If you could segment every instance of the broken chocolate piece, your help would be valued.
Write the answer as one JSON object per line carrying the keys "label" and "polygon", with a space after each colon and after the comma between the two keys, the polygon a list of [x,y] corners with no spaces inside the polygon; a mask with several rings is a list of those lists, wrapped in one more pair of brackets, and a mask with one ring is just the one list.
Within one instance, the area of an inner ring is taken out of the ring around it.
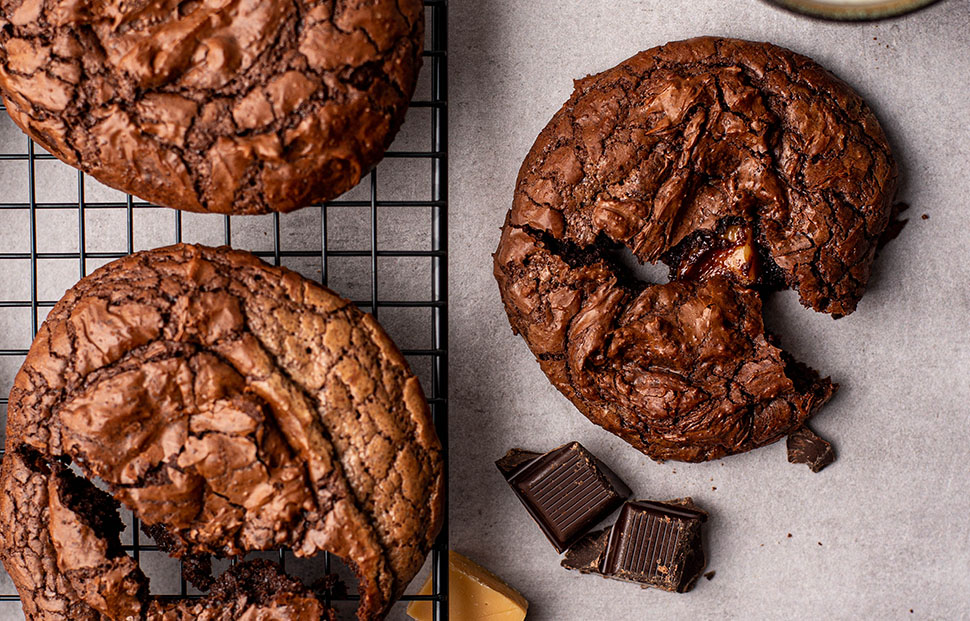
{"label": "broken chocolate piece", "polygon": [[496,461],[496,465],[506,478],[510,477],[524,465],[543,455],[540,453],[514,448],[508,451],[506,455]]}
{"label": "broken chocolate piece", "polygon": [[644,587],[652,587],[674,592],[685,592],[690,590],[705,568],[706,560],[701,533],[701,525],[707,518],[707,514],[695,506],[690,498],[660,503],[646,500],[629,501],[624,505],[616,522],[611,529],[589,534],[568,551],[562,563],[564,567],[613,579],[637,583]]}
{"label": "broken chocolate piece", "polygon": [[670,591],[683,592],[691,587],[704,568],[705,560],[701,539],[700,524],[707,519],[706,513],[687,507],[649,501],[633,501],[625,504],[611,531],[603,564],[603,573],[611,578],[629,581]]}
{"label": "broken chocolate piece", "polygon": [[564,568],[575,570],[585,574],[602,574],[601,568],[611,530],[605,529],[591,532],[583,537],[567,550],[561,564]]}
{"label": "broken chocolate piece", "polygon": [[523,504],[557,550],[561,553],[568,548],[593,526],[615,510],[631,493],[629,488],[603,463],[577,442],[571,442],[542,455],[514,449],[496,463]]}
{"label": "broken chocolate piece", "polygon": [[835,460],[835,453],[830,443],[815,434],[806,425],[788,436],[787,441],[788,460],[792,463],[806,463],[812,471],[817,473]]}

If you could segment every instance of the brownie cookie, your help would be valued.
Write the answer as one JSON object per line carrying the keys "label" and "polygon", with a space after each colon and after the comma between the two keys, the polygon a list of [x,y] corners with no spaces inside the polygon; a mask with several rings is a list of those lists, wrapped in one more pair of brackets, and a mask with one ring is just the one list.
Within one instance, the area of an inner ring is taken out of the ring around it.
{"label": "brownie cookie", "polygon": [[191,211],[245,214],[288,211],[335,197],[352,187],[378,162],[402,123],[421,63],[424,12],[422,0],[160,0],[155,2],[116,0],[0,0],[0,88],[10,116],[27,134],[54,155],[108,185],[154,203]]}
{"label": "brownie cookie", "polygon": [[[840,317],[853,311],[864,290],[879,237],[887,224],[896,184],[896,167],[878,120],[855,92],[809,59],[770,44],[700,37],[647,50],[605,72],[577,81],[574,93],[543,130],[522,165],[494,261],[494,272],[513,330],[524,337],[549,379],[588,417],[656,459],[709,460],[773,442],[796,428],[833,394],[835,386],[783,352],[762,324],[761,294],[777,288],[794,287],[805,306]],[[670,281],[662,284],[642,282],[621,265],[624,246],[641,262],[663,262],[670,267]]]}
{"label": "brownie cookie", "polygon": [[[126,256],[96,271],[70,289],[45,320],[14,383],[9,403],[5,457],[0,472],[0,557],[21,594],[27,619],[318,619],[332,613],[306,589],[271,566],[246,562],[212,582],[209,557],[237,557],[249,551],[288,548],[305,558],[327,550],[345,559],[360,577],[360,619],[380,618],[420,568],[443,522],[443,467],[439,444],[421,388],[397,349],[374,319],[334,293],[284,268],[272,267],[246,252],[181,245]],[[134,511],[159,546],[185,562],[187,578],[210,594],[201,601],[172,601],[150,597],[146,577],[120,544],[119,503]]]}

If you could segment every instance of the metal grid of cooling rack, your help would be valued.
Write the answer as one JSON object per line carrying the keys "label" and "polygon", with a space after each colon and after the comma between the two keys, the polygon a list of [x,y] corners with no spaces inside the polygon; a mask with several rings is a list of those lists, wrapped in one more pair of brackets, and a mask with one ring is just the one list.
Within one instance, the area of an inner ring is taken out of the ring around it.
{"label": "metal grid of cooling rack", "polygon": [[[429,347],[401,348],[410,362],[426,369],[425,385],[436,429],[444,447],[447,466],[447,384],[448,354],[447,331],[447,252],[447,0],[425,0],[428,35],[423,72],[430,72],[428,88],[411,103],[411,110],[425,109],[429,118],[422,131],[427,149],[388,151],[385,161],[410,160],[430,163],[430,191],[427,197],[408,201],[395,197],[394,187],[379,191],[378,179],[385,162],[371,172],[358,189],[341,198],[306,210],[319,209],[319,248],[287,249],[281,231],[290,215],[273,214],[271,228],[272,247],[252,252],[277,266],[291,261],[316,262],[316,278],[326,286],[340,271],[334,260],[347,259],[369,261],[369,295],[358,296],[354,302],[380,319],[381,309],[425,309],[429,315]],[[86,176],[76,171],[76,201],[47,201],[38,198],[38,164],[55,158],[26,138],[24,152],[0,153],[0,166],[26,166],[26,200],[22,202],[0,202],[0,222],[5,228],[25,224],[28,247],[17,253],[0,246],[0,271],[16,262],[29,264],[29,298],[0,295],[0,311],[26,312],[32,339],[43,316],[59,298],[39,289],[41,261],[77,261],[77,277],[84,277],[92,267],[135,252],[139,212],[150,210],[167,212],[174,223],[174,243],[181,242],[186,235],[183,212],[163,210],[128,196],[115,201],[86,201]],[[397,208],[427,208],[430,212],[426,233],[429,248],[391,250],[379,247],[379,213]],[[424,258],[430,262],[430,291],[404,299],[389,299],[381,293],[378,263],[384,260]],[[432,595],[408,594],[401,601],[430,600],[435,620],[447,620],[447,516],[445,525],[431,552]],[[356,239],[367,248],[334,248],[328,244],[335,212],[349,208],[368,212],[369,239]],[[124,214],[125,248],[111,251],[90,249],[87,223],[93,213],[106,211]],[[40,252],[38,241],[48,235],[65,236],[67,230],[45,231],[37,216],[45,212],[76,212],[76,250]],[[137,519],[127,515],[130,527],[126,531],[126,549],[137,561],[149,553],[157,553],[159,548],[139,531]],[[0,365],[7,387],[27,351],[23,348],[0,348],[0,362],[13,363]],[[241,228],[238,223],[246,217],[204,216],[221,220],[221,243],[233,245],[234,232]],[[161,597],[198,597],[182,576],[179,567],[176,592]],[[0,602],[19,602],[18,596],[7,579],[0,589]],[[327,603],[354,602],[358,595],[325,591]],[[292,553],[282,550],[273,554],[283,566]],[[332,558],[325,553],[323,572],[330,574]],[[8,399],[0,396],[0,411],[5,415]],[[8,200],[10,193],[1,187],[0,201]],[[13,215],[27,213],[26,221]],[[9,616],[0,611],[0,620]]]}

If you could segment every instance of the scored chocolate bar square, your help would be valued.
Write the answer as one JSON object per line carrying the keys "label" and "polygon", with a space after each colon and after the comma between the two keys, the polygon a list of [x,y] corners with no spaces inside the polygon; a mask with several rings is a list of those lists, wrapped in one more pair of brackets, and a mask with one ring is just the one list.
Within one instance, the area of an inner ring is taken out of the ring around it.
{"label": "scored chocolate bar square", "polygon": [[672,591],[680,591],[689,586],[685,581],[693,581],[704,566],[703,552],[700,546],[700,524],[707,518],[705,513],[686,507],[650,501],[632,501],[624,505],[611,532],[603,565],[603,573],[616,579],[632,581],[645,585]]}
{"label": "scored chocolate bar square", "polygon": [[637,583],[644,587],[652,587],[675,592],[684,592],[690,589],[704,569],[706,562],[701,535],[701,523],[706,520],[707,514],[699,509],[688,498],[664,503],[644,500],[626,502],[621,510],[616,522],[610,530],[592,533],[578,542],[570,549],[562,563],[564,567],[613,579]]}
{"label": "scored chocolate bar square", "polygon": [[557,550],[561,553],[580,538],[593,526],[615,510],[631,493],[629,488],[605,465],[577,442],[571,442],[542,455],[514,449],[496,463],[523,504]]}

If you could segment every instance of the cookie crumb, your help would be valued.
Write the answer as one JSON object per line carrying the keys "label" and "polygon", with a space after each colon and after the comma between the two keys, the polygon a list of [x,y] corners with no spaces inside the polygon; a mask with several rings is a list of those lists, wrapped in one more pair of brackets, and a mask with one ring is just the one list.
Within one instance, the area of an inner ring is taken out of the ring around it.
{"label": "cookie crumb", "polygon": [[712,570],[704,574],[704,577],[709,581],[713,579],[716,573],[716,572]]}
{"label": "cookie crumb", "polygon": [[712,486],[712,491],[716,491],[717,489],[717,487],[716,486]]}
{"label": "cookie crumb", "polygon": [[823,545],[822,542],[818,542],[818,545],[821,546]]}
{"label": "cookie crumb", "polygon": [[927,220],[929,219],[929,215],[925,213],[924,212],[921,216],[922,221],[923,220]]}
{"label": "cookie crumb", "polygon": [[792,538],[792,534],[790,533],[788,533],[787,536],[787,538]]}

